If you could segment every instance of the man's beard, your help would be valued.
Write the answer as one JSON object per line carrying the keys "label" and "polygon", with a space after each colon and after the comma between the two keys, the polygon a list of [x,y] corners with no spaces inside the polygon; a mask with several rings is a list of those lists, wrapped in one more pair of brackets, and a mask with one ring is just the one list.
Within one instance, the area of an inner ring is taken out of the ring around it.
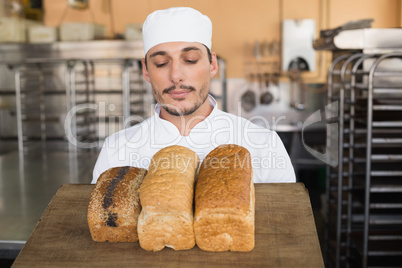
{"label": "man's beard", "polygon": [[[199,99],[197,99],[193,106],[186,109],[182,110],[175,106],[163,103],[163,100],[161,95],[153,88],[153,93],[157,102],[158,102],[163,109],[171,115],[176,116],[185,116],[190,115],[196,111],[200,107],[204,104],[208,97],[208,95],[207,84],[203,84],[199,92]],[[166,94],[172,90],[176,89],[176,85],[171,87],[167,88],[162,91],[162,95]],[[191,86],[186,86],[182,85],[178,88],[184,89],[188,89],[191,91],[195,91],[195,88]],[[183,99],[177,99],[175,100],[181,101],[185,101],[184,97]]]}

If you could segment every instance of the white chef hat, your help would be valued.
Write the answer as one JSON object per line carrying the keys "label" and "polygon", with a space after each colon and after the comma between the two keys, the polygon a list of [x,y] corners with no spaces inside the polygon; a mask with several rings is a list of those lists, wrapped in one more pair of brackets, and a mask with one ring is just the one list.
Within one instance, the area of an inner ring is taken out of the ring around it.
{"label": "white chef hat", "polygon": [[192,8],[186,7],[176,7],[167,9],[155,11],[148,16],[143,25],[143,41],[145,54],[154,46],[162,43],[171,42],[199,42],[211,49],[212,27],[212,22],[207,16]]}

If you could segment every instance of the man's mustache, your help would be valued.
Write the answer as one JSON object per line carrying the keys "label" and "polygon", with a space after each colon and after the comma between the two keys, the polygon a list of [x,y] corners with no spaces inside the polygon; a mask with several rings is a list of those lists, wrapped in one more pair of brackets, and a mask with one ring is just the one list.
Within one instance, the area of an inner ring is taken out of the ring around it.
{"label": "man's mustache", "polygon": [[[164,89],[162,93],[164,93],[162,94],[168,93],[173,90],[176,89],[176,85],[172,85],[171,87]],[[191,86],[180,85],[179,88],[182,89],[187,89],[191,91],[195,91],[195,88]]]}

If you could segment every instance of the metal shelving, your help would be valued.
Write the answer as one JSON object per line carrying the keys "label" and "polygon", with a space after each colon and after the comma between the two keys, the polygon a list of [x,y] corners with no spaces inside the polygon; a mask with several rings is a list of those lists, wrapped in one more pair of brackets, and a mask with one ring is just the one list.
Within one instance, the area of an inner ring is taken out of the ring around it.
{"label": "metal shelving", "polygon": [[58,116],[59,109],[51,104],[51,101],[60,101],[60,96],[64,96],[65,92],[61,86],[53,79],[54,75],[54,71],[60,64],[56,62],[52,63],[44,62],[9,65],[14,74],[16,105],[18,144],[19,151],[25,153],[40,148],[44,148],[47,140],[55,138],[55,135],[52,134],[52,129],[57,128],[60,119]]}
{"label": "metal shelving", "polygon": [[137,59],[96,59],[92,60],[60,59],[36,59],[23,62],[8,63],[9,68],[14,76],[18,147],[19,153],[26,153],[40,149],[45,149],[49,141],[61,141],[65,144],[67,138],[69,150],[76,150],[80,148],[99,148],[99,141],[114,132],[137,123],[149,116],[150,110],[147,104],[154,101],[146,96],[153,96],[146,87],[142,76],[141,61]]}
{"label": "metal shelving", "polygon": [[[68,140],[69,150],[76,150],[78,147],[85,148],[82,144],[90,143],[95,141],[97,136],[96,129],[96,109],[92,108],[95,106],[95,96],[94,92],[95,88],[95,76],[94,72],[95,68],[94,63],[86,60],[82,61],[74,60],[69,60],[66,62],[67,68],[65,73],[66,109],[67,114],[64,126],[65,133]],[[66,119],[71,119],[71,123],[67,123]],[[74,114],[70,112],[74,110]]]}
{"label": "metal shelving", "polygon": [[327,133],[327,148],[339,163],[337,167],[328,167],[327,180],[327,213],[328,227],[325,250],[328,267],[396,267],[402,265],[402,126],[401,118],[402,102],[402,53],[372,54],[354,53],[344,54],[334,60],[328,74],[328,102],[339,101],[339,115],[336,121],[339,130]]}

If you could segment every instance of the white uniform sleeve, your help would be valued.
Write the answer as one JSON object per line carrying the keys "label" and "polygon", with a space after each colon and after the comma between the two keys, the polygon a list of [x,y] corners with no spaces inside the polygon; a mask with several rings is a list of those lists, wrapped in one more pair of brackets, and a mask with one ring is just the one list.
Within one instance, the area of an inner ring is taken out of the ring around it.
{"label": "white uniform sleeve", "polygon": [[109,162],[108,150],[108,146],[104,146],[108,143],[105,140],[105,143],[99,155],[93,170],[93,177],[91,183],[91,184],[95,184],[102,173],[108,169],[112,167],[111,166]]}
{"label": "white uniform sleeve", "polygon": [[278,174],[277,178],[278,182],[288,182],[293,183],[291,182],[296,182],[296,177],[293,165],[291,161],[288,153],[281,139],[278,134],[274,131],[274,135],[276,135],[277,141],[278,156],[283,157],[285,163],[283,169],[278,169]]}
{"label": "white uniform sleeve", "polygon": [[272,131],[270,135],[274,135],[271,139],[275,140],[275,146],[271,146],[266,149],[267,150],[264,154],[267,158],[260,162],[260,168],[254,169],[254,174],[253,178],[255,183],[289,183],[296,182],[296,178],[293,166],[287,151],[282,141],[279,136],[276,132]]}

